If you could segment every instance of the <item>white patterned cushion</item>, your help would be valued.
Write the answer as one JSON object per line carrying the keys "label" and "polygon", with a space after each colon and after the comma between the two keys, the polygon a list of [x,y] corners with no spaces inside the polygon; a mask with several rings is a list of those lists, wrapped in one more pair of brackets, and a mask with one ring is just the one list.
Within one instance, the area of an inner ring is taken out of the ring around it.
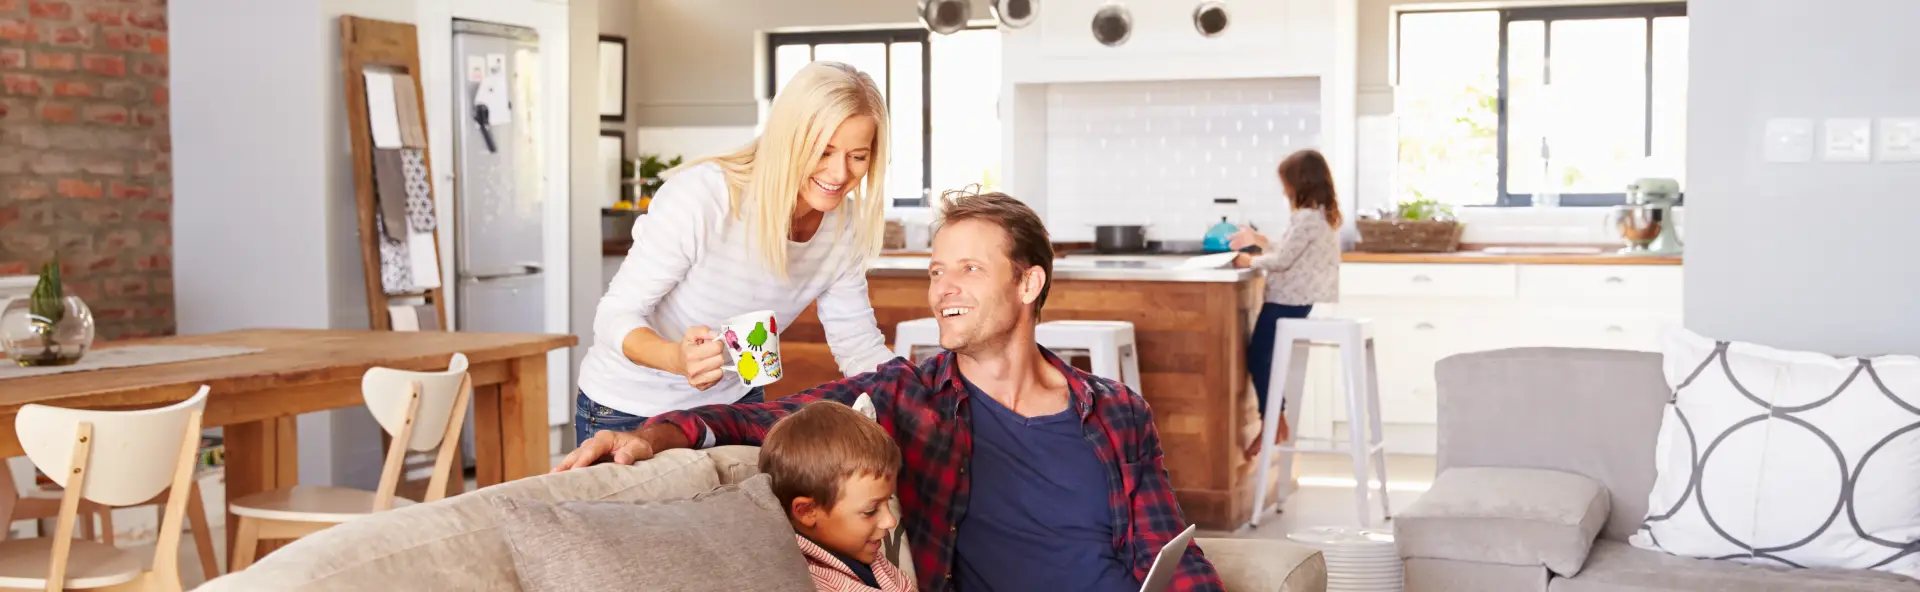
{"label": "white patterned cushion", "polygon": [[1649,496],[1648,520],[1629,541],[1635,546],[1684,556],[1786,566],[1874,569],[1920,578],[1920,357],[1845,358],[1713,340],[1679,329],[1664,337],[1664,374],[1676,393],[1666,411],[1656,448],[1657,480]]}

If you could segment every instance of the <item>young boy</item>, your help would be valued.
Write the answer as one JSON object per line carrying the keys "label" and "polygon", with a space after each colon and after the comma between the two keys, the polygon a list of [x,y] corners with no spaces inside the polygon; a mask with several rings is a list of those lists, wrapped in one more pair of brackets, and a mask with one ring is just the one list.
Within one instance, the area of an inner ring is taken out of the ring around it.
{"label": "young boy", "polygon": [[825,592],[911,592],[914,586],[881,554],[882,540],[899,521],[889,508],[902,458],[896,443],[875,421],[847,406],[830,400],[810,404],[776,423],[765,437],[759,456],[759,470],[771,477],[771,489],[786,510],[818,590]]}

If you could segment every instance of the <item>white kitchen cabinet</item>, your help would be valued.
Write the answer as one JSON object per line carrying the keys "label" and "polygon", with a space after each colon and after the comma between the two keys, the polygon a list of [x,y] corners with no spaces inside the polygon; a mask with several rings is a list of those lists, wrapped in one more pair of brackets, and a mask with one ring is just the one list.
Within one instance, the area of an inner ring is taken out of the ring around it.
{"label": "white kitchen cabinet", "polygon": [[1508,265],[1381,264],[1344,264],[1341,274],[1341,295],[1343,300],[1349,296],[1417,298],[1428,297],[1460,297],[1464,296],[1498,298],[1512,297],[1517,291],[1516,266]]}
{"label": "white kitchen cabinet", "polygon": [[[1367,318],[1373,323],[1382,411],[1391,450],[1414,453],[1432,452],[1435,442],[1395,440],[1395,426],[1431,426],[1436,420],[1437,407],[1434,364],[1454,354],[1517,347],[1576,347],[1657,351],[1660,334],[1681,324],[1681,268],[1677,266],[1343,263],[1340,302],[1316,306],[1314,317]],[[1348,418],[1342,391],[1344,374],[1335,349],[1319,348],[1308,370],[1306,405],[1296,432],[1307,437],[1333,437]],[[1431,429],[1401,430],[1430,439]]]}

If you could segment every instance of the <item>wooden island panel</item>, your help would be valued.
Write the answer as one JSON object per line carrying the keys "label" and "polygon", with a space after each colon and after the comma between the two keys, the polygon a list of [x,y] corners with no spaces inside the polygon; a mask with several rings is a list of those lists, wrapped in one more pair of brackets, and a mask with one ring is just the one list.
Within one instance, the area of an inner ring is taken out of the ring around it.
{"label": "wooden island panel", "polygon": [[[1174,490],[1189,520],[1207,529],[1233,529],[1248,519],[1252,492],[1251,475],[1238,451],[1260,428],[1244,363],[1244,344],[1261,299],[1261,278],[1255,276],[1238,282],[1176,282],[1056,279],[1043,312],[1043,320],[1120,320],[1134,323],[1139,354],[1143,395],[1152,407]],[[767,389],[768,398],[783,397],[841,377],[814,311],[811,307],[782,331],[781,344],[787,376]],[[926,300],[927,278],[872,273],[869,289],[877,320],[891,347],[897,323],[931,316]],[[1085,369],[1087,360],[1074,360],[1075,365]]]}

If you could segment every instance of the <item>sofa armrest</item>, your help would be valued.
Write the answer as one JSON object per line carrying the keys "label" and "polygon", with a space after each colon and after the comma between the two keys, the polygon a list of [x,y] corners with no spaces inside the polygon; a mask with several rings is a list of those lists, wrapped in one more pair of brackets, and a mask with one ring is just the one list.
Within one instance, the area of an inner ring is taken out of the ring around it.
{"label": "sofa armrest", "polygon": [[1393,518],[1396,541],[1402,558],[1426,558],[1521,566],[1542,566],[1564,577],[1575,576],[1582,568],[1597,535],[1607,521],[1611,509],[1609,493],[1598,481],[1585,476],[1553,470],[1492,467],[1460,467],[1443,471],[1429,490],[1417,502]]}
{"label": "sofa armrest", "polygon": [[1215,568],[1226,590],[1266,592],[1320,592],[1327,587],[1327,568],[1320,550],[1286,541],[1249,539],[1195,539],[1194,544],[1198,546]]}

